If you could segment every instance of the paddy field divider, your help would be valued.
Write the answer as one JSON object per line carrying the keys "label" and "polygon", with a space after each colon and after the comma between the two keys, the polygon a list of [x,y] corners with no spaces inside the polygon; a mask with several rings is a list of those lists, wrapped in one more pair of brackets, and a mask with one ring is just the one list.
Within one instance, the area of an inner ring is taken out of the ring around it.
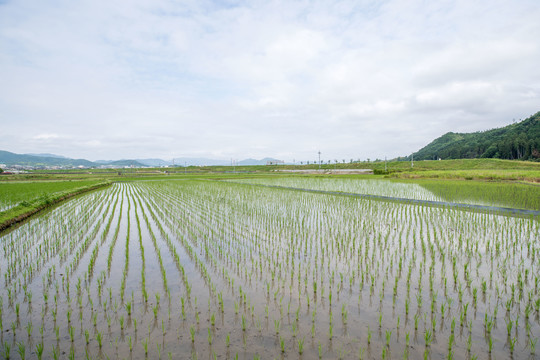
{"label": "paddy field divider", "polygon": [[81,194],[111,185],[113,182],[107,181],[97,183],[77,188],[48,194],[26,201],[21,201],[18,205],[0,213],[0,232],[36,214],[61,202]]}

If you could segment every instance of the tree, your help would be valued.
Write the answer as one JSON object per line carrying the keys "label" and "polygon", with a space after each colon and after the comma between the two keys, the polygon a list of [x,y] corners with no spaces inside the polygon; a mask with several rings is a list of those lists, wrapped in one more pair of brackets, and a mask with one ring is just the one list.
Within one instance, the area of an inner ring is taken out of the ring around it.
{"label": "tree", "polygon": [[449,132],[436,139],[426,146],[415,153],[413,158],[421,160],[440,158],[444,159],[461,158],[492,158],[530,160],[535,158],[532,154],[534,149],[540,149],[540,111],[529,118],[501,128],[472,133],[457,133]]}

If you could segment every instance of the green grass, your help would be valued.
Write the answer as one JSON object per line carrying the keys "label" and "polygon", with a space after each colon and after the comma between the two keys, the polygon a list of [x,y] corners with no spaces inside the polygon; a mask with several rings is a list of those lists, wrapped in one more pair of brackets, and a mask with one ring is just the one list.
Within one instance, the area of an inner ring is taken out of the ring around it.
{"label": "green grass", "polygon": [[452,180],[418,180],[414,182],[438,196],[450,202],[466,203],[475,203],[505,207],[529,209],[536,210],[540,210],[540,186],[536,185],[504,182],[486,182],[474,181]]}
{"label": "green grass", "polygon": [[[387,164],[388,170],[415,171],[442,170],[510,170],[533,170],[540,171],[540,162],[519,161],[495,159],[458,159],[454,160],[448,160],[434,161],[430,160],[420,161],[415,161],[412,170],[410,161],[400,162],[392,162]],[[384,169],[384,162],[380,162],[375,168]]]}
{"label": "green grass", "polygon": [[392,177],[403,178],[414,178],[418,179],[422,178],[429,179],[457,179],[472,180],[497,181],[521,181],[535,183],[540,183],[540,171],[524,169],[520,170],[512,169],[479,169],[477,170],[438,170],[409,172],[395,173],[391,175]]}
{"label": "green grass", "polygon": [[443,201],[470,204],[529,209],[536,210],[540,209],[540,186],[536,185],[513,182],[495,182],[437,179],[384,179],[373,177],[327,176],[298,176],[264,177],[240,179],[232,179],[232,181],[242,183],[289,187],[293,188],[352,193],[432,201]]}
{"label": "green grass", "polygon": [[6,209],[0,212],[0,230],[33,214],[41,210],[72,196],[104,186],[111,184],[107,181],[88,180],[90,181],[70,181],[26,182],[18,182],[0,183],[0,204]]}
{"label": "green grass", "polygon": [[38,199],[45,200],[56,193],[84,187],[90,185],[94,185],[101,181],[91,180],[87,180],[83,181],[44,181],[38,182],[34,181],[14,182],[0,182],[0,211],[16,206],[24,202],[28,203]]}
{"label": "green grass", "polygon": [[[540,182],[540,162],[520,161],[493,159],[457,159],[459,160],[425,161],[415,161],[412,169],[410,161],[390,161],[386,163],[380,160],[376,161],[325,163],[320,166],[321,170],[344,169],[371,169],[382,175],[386,167],[388,176],[406,178],[438,178],[457,179],[500,180]],[[43,170],[17,175],[0,176],[0,183],[7,181],[48,180],[93,180],[126,181],[138,179],[157,179],[195,177],[232,177],[262,175],[279,175],[281,170],[312,170],[319,169],[319,165],[311,162],[309,165],[305,164],[268,166],[264,165],[248,166],[209,166],[203,167],[195,166],[167,168],[117,169],[97,169],[50,171]],[[356,178],[361,175],[349,175]],[[346,176],[344,175],[331,175],[335,176]],[[236,173],[232,173],[234,168]]]}

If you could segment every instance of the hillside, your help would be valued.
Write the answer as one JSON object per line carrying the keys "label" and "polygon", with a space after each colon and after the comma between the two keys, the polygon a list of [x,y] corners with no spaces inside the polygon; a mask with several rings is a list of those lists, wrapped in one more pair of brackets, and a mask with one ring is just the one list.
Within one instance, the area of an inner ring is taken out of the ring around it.
{"label": "hillside", "polygon": [[[231,160],[220,160],[205,158],[190,158],[186,157],[178,158],[168,161],[155,158],[146,159],[98,160],[94,162],[83,159],[73,159],[58,155],[45,153],[35,154],[18,154],[0,150],[0,164],[5,164],[9,166],[18,165],[24,166],[43,167],[59,166],[68,167],[76,167],[80,166],[87,167],[98,167],[102,166],[115,167],[124,167],[128,166],[135,167],[155,167],[176,165],[177,166],[227,166],[231,165]],[[261,165],[266,165],[267,161],[276,161],[276,159],[270,158],[265,158],[260,160],[252,159],[246,159],[235,162],[236,166]]]}
{"label": "hillside", "polygon": [[122,160],[99,160],[95,162],[95,164],[102,165],[112,166],[117,167],[131,166],[136,167],[142,167],[145,165],[135,160],[124,159]]}
{"label": "hillside", "polygon": [[438,138],[414,154],[414,160],[457,159],[488,158],[494,158],[516,160],[529,160],[536,161],[540,160],[540,111],[534,115],[518,123],[509,125],[505,127],[481,132],[469,133],[456,133],[450,132]]}
{"label": "hillside", "polygon": [[0,150],[0,163],[8,165],[38,166],[83,166],[87,167],[96,166],[93,162],[83,159],[71,159],[62,157],[54,157],[47,155],[36,156],[36,155],[21,154],[17,154],[6,151]]}

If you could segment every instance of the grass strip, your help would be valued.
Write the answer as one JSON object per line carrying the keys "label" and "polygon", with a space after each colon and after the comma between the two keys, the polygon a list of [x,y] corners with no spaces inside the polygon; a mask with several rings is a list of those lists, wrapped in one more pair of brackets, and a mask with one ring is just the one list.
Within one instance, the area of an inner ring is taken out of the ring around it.
{"label": "grass strip", "polygon": [[540,217],[540,210],[535,210],[514,208],[483,205],[468,204],[451,202],[414,199],[380,195],[364,194],[336,191],[312,189],[301,188],[285,186],[250,183],[244,183],[229,181],[227,183],[262,187],[312,193],[359,198],[365,199],[398,202],[406,204],[415,204],[438,207],[441,208],[456,208],[464,210],[482,211],[502,215],[525,216]]}
{"label": "grass strip", "polygon": [[105,181],[94,184],[63,191],[61,191],[50,194],[31,200],[23,201],[16,206],[0,213],[0,232],[15,224],[22,221],[39,212],[63,201],[83,193],[87,192],[111,185],[110,181]]}

